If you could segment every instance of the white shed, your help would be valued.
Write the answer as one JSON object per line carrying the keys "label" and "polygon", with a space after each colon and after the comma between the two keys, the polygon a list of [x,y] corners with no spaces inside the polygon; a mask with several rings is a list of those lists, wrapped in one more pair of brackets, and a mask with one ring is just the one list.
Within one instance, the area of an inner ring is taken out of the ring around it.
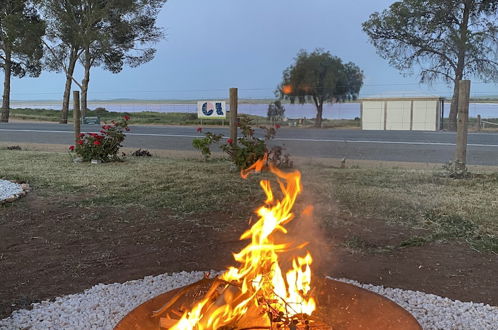
{"label": "white shed", "polygon": [[435,131],[441,129],[442,117],[444,109],[444,98],[438,97],[408,97],[404,98],[367,98],[361,99],[361,108],[362,130],[408,130]]}

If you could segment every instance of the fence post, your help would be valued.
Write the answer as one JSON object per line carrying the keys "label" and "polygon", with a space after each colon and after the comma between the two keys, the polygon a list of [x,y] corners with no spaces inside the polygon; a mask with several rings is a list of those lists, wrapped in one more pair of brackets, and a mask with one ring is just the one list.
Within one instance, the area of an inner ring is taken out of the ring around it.
{"label": "fence post", "polygon": [[236,88],[230,88],[229,92],[230,100],[230,137],[234,144],[236,144],[237,140],[237,134],[238,112],[238,89]]}
{"label": "fence post", "polygon": [[470,86],[470,80],[460,80],[458,87],[459,88],[458,95],[458,110],[457,131],[456,152],[455,161],[455,165],[457,169],[461,170],[465,170],[466,166],[467,137],[468,133],[468,112],[469,108]]}
{"label": "fence post", "polygon": [[481,131],[481,115],[477,115],[477,131]]}
{"label": "fence post", "polygon": [[81,124],[80,119],[81,115],[80,110],[80,95],[79,91],[73,91],[73,111],[74,131],[75,139],[76,143],[79,139],[79,136],[81,132],[80,125]]}

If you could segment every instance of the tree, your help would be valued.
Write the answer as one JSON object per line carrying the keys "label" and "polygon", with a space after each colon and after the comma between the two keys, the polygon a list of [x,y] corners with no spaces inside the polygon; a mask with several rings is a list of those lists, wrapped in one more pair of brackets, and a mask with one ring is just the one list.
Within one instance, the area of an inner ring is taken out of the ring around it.
{"label": "tree", "polygon": [[[63,68],[67,77],[65,94],[69,95],[71,80],[81,88],[81,103],[83,117],[88,107],[87,102],[91,68],[101,66],[114,73],[120,72],[125,65],[135,67],[154,59],[155,49],[151,46],[163,37],[163,31],[155,25],[159,11],[167,0],[43,0],[45,11],[50,18],[50,28],[51,34],[58,43],[57,47],[51,47],[51,61],[59,68]],[[84,71],[81,82],[74,78],[74,66],[76,62],[75,58],[82,64]]]}
{"label": "tree", "polygon": [[81,83],[82,97],[82,115],[87,109],[87,98],[90,79],[90,71],[92,67],[103,65],[104,69],[118,74],[125,65],[136,67],[153,59],[156,51],[151,45],[159,41],[164,35],[162,29],[156,26],[157,14],[167,0],[112,0],[108,1],[96,0],[85,0],[87,13],[86,18],[88,28],[84,30],[83,53],[80,59],[84,69],[84,76]]}
{"label": "tree", "polygon": [[317,111],[315,122],[315,127],[321,127],[323,111],[323,104],[326,102],[342,102],[348,100],[353,100],[357,98],[363,82],[363,71],[357,66],[351,62],[344,64],[340,58],[333,56],[328,52],[318,49],[308,54],[304,49],[298,53],[294,64],[288,67],[283,73],[283,80],[278,89],[281,98],[288,99],[293,103],[297,100],[301,104],[312,101],[315,104]]}
{"label": "tree", "polygon": [[376,47],[378,54],[385,59],[394,67],[403,72],[410,74],[414,68],[420,69],[420,83],[429,83],[437,79],[442,79],[448,83],[453,83],[453,95],[449,117],[449,130],[456,130],[458,102],[458,82],[464,78],[476,77],[485,81],[498,81],[498,54],[495,49],[498,41],[498,24],[497,17],[498,1],[494,0],[402,0],[394,3],[387,9],[380,13],[376,12],[371,15],[367,21],[363,23],[363,29],[368,35],[372,44]]}
{"label": "tree", "polygon": [[275,100],[274,102],[270,103],[268,107],[267,114],[268,119],[272,121],[273,122],[277,122],[283,120],[285,111],[285,109],[280,100]]}
{"label": "tree", "polygon": [[[43,42],[48,50],[45,60],[45,65],[48,70],[59,72],[64,71],[66,78],[61,112],[60,123],[67,124],[68,116],[71,89],[75,67],[82,52],[81,42],[82,44],[81,36],[78,32],[83,24],[83,18],[82,7],[77,5],[76,1],[46,0],[42,0],[41,5],[47,24],[47,40]],[[79,85],[78,81],[74,81]]]}
{"label": "tree", "polygon": [[41,59],[43,56],[43,48],[41,39],[45,32],[45,26],[37,11],[28,0],[2,0],[0,3],[0,64],[4,72],[4,83],[1,116],[0,121],[5,122],[9,121],[10,107],[11,79],[12,75],[22,78],[26,75],[36,77],[40,75],[41,71]]}

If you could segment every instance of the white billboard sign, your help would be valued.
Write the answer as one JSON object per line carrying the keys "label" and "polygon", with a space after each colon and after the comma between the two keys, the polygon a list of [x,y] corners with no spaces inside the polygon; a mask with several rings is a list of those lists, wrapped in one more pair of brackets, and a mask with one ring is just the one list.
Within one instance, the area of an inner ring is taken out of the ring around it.
{"label": "white billboard sign", "polygon": [[197,106],[198,114],[198,118],[207,119],[226,119],[226,101],[198,101]]}

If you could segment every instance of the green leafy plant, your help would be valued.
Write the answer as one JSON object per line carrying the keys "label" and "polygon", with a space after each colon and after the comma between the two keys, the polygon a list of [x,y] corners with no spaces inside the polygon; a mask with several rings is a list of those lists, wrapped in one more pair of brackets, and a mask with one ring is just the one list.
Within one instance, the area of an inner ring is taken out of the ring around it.
{"label": "green leafy plant", "polygon": [[284,153],[284,148],[281,146],[270,146],[269,143],[275,136],[280,126],[277,124],[270,127],[261,126],[260,128],[265,132],[263,138],[256,137],[254,128],[252,126],[252,119],[246,116],[241,116],[239,122],[239,126],[242,133],[242,137],[238,138],[236,144],[232,139],[228,139],[226,144],[222,144],[221,148],[229,157],[232,162],[240,169],[247,168],[267,154],[268,162],[280,167],[292,167],[293,165],[289,155]]}
{"label": "green leafy plant", "polygon": [[452,178],[457,179],[462,179],[471,177],[472,175],[468,169],[465,165],[457,162],[450,161],[447,163],[442,165],[442,172],[439,173],[440,176]]}
{"label": "green leafy plant", "polygon": [[[242,169],[247,168],[266,155],[268,162],[280,167],[292,167],[293,163],[290,159],[290,155],[284,152],[283,146],[270,146],[268,142],[274,138],[280,126],[277,124],[270,127],[262,126],[258,128],[263,129],[264,135],[262,138],[255,136],[255,130],[252,125],[253,123],[252,119],[247,116],[240,116],[238,123],[242,136],[235,141],[229,138],[219,147],[223,150],[238,169]],[[204,137],[194,139],[192,143],[195,149],[200,150],[206,161],[211,155],[211,145],[218,142],[223,138],[223,134],[215,134],[210,132],[206,132]],[[198,128],[196,132],[202,132],[202,128]]]}
{"label": "green leafy plant", "polygon": [[99,133],[81,133],[75,145],[69,147],[70,152],[74,152],[82,161],[87,162],[94,160],[99,160],[103,162],[120,161],[121,159],[118,155],[119,150],[126,136],[124,132],[129,130],[128,126],[129,116],[125,115],[120,121],[112,121],[112,125],[103,125]]}
{"label": "green leafy plant", "polygon": [[285,109],[280,100],[277,100],[269,104],[267,112],[267,117],[270,121],[275,122],[282,121],[284,118]]}
{"label": "green leafy plant", "polygon": [[[195,138],[192,142],[192,146],[197,149],[201,151],[201,153],[206,161],[211,157],[211,150],[210,148],[213,143],[216,143],[220,141],[223,136],[222,134],[216,134],[209,132],[207,132],[203,138]],[[202,132],[202,128],[198,127],[200,128],[197,128],[197,132]]]}

